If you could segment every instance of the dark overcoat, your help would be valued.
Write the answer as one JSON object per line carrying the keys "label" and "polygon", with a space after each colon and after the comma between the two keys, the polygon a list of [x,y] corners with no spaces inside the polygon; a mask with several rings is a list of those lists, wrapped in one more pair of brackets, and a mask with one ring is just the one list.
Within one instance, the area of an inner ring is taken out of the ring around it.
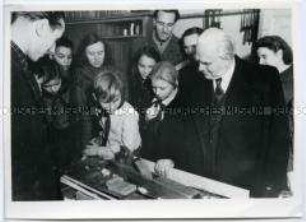
{"label": "dark overcoat", "polygon": [[42,99],[39,87],[34,76],[29,70],[28,59],[18,46],[11,42],[11,107],[12,111],[11,116],[11,138],[12,144],[11,148],[12,164],[12,198],[19,201],[26,200],[46,200],[59,199],[60,197],[57,191],[57,179],[53,170],[54,164],[50,156],[51,150],[47,143],[47,126],[44,113]]}
{"label": "dark overcoat", "polygon": [[284,109],[284,99],[281,82],[277,70],[271,67],[255,65],[249,64],[237,57],[235,59],[236,64],[232,78],[223,100],[222,105],[213,103],[213,86],[211,81],[206,81],[203,107],[193,117],[197,130],[198,138],[202,145],[203,156],[205,164],[205,171],[202,173],[210,177],[237,186],[249,189],[253,197],[272,196],[276,196],[286,185],[286,170],[288,158],[288,121]]}

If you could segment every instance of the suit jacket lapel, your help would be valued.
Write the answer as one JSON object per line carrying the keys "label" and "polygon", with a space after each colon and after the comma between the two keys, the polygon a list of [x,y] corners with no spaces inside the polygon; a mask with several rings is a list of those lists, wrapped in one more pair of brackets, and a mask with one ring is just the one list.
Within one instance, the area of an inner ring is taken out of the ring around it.
{"label": "suit jacket lapel", "polygon": [[43,101],[42,100],[41,92],[38,85],[37,81],[34,76],[34,75],[31,71],[27,70],[24,74],[24,77],[27,83],[31,89],[34,98],[38,105],[41,105]]}
{"label": "suit jacket lapel", "polygon": [[237,57],[235,57],[235,67],[233,75],[225,95],[225,100],[224,105],[230,105],[234,103],[239,97],[244,96],[243,93],[244,89],[247,88],[247,84],[245,81],[244,75],[247,75],[247,73],[244,73],[242,65],[242,60]]}
{"label": "suit jacket lapel", "polygon": [[[209,125],[210,113],[209,112],[213,110],[209,109],[213,106],[213,101],[214,93],[213,82],[209,80],[207,80],[205,86],[205,101],[207,101],[203,106],[204,110],[206,110],[210,111],[206,113],[201,112],[194,117],[194,124],[198,133],[199,137],[200,140],[202,144],[206,144],[207,141],[202,138],[207,138],[207,134],[209,133]],[[244,78],[242,77],[247,73],[243,73],[243,71],[241,61],[238,57],[235,58],[236,62],[236,63],[233,75],[228,88],[225,95],[224,100],[224,104],[225,106],[229,106],[234,105],[239,97],[243,94],[245,86]]]}

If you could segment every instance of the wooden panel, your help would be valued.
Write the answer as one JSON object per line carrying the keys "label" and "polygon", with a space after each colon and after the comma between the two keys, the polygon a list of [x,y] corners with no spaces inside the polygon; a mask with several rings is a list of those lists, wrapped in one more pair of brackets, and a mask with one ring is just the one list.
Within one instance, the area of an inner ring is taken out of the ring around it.
{"label": "wooden panel", "polygon": [[95,24],[85,24],[87,25],[81,24],[68,25],[70,24],[66,25],[65,36],[66,34],[68,38],[72,40],[74,44],[75,52],[76,53],[80,43],[84,37],[88,34],[93,33],[97,33],[99,36],[99,27]]}
{"label": "wooden panel", "polygon": [[119,68],[126,73],[128,73],[128,69],[130,58],[131,58],[130,49],[131,43],[130,45],[130,40],[126,39],[113,39],[109,40],[105,40],[105,41],[108,45],[110,49],[112,58],[115,66]]}
{"label": "wooden panel", "polygon": [[[66,30],[65,34],[72,40],[75,46],[75,53],[78,48],[80,43],[85,36],[90,33],[95,33],[103,39],[109,47],[110,51],[110,55],[113,61],[113,64],[127,74],[129,71],[130,64],[134,53],[135,53],[134,46],[138,46],[142,44],[151,36],[152,28],[152,18],[149,16],[143,16],[135,15],[135,17],[130,17],[121,19],[114,20],[113,18],[109,19],[100,20],[100,22],[96,20],[92,20],[88,19],[86,22],[82,23],[77,22],[73,23],[68,23],[66,26]],[[141,24],[143,24],[139,28],[139,36],[136,35],[135,26]],[[128,29],[126,37],[123,35],[124,29]],[[130,30],[131,27],[134,27],[133,31]]]}

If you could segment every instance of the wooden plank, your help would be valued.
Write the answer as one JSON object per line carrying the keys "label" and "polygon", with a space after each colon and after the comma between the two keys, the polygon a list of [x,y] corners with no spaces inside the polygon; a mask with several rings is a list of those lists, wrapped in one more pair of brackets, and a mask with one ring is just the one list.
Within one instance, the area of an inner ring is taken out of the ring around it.
{"label": "wooden plank", "polygon": [[87,195],[92,195],[92,197],[99,199],[103,198],[104,199],[116,200],[114,199],[117,199],[103,192],[98,191],[98,190],[91,187],[81,182],[70,177],[66,175],[65,175],[61,177],[60,181],[64,184],[73,188]]}
{"label": "wooden plank", "polygon": [[[230,198],[249,198],[249,190],[248,190],[234,186],[214,180],[193,174],[180,170],[174,168],[169,171],[169,173],[168,178],[178,182],[184,185],[193,187],[195,188],[207,190],[209,192],[221,195]],[[145,159],[141,159],[142,162],[147,165],[150,171],[154,173],[154,169],[155,163],[151,161]]]}

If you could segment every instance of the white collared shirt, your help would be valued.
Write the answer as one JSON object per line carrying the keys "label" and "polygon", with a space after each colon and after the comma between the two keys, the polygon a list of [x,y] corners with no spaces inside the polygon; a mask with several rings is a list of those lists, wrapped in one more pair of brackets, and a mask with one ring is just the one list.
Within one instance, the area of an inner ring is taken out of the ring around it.
{"label": "white collared shirt", "polygon": [[[235,60],[233,60],[232,65],[231,63],[230,67],[224,75],[222,76],[221,87],[223,89],[224,93],[226,92],[228,88],[234,72],[235,66]],[[213,84],[214,90],[216,87],[216,79],[215,81],[214,79]]]}
{"label": "white collared shirt", "polygon": [[172,92],[170,96],[169,94],[169,97],[162,101],[162,104],[165,104],[163,105],[168,106],[175,98],[178,92],[178,90],[176,87],[173,92]]}

